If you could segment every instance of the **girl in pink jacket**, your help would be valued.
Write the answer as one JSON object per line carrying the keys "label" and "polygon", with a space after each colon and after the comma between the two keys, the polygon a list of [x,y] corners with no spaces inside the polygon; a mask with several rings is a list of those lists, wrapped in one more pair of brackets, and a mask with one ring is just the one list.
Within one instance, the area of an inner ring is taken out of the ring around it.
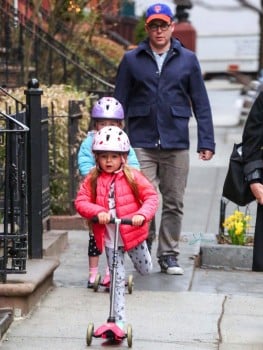
{"label": "girl in pink jacket", "polygon": [[76,208],[80,215],[88,219],[90,219],[96,216],[98,219],[98,223],[91,223],[98,249],[102,252],[105,247],[108,264],[111,270],[113,255],[114,234],[115,230],[114,225],[109,223],[111,217],[128,218],[132,219],[132,226],[128,225],[121,225],[118,246],[118,252],[116,277],[115,302],[114,308],[115,318],[118,325],[123,328],[125,320],[125,280],[124,253],[127,252],[133,262],[135,269],[143,275],[149,273],[152,268],[151,256],[147,247],[146,240],[148,233],[148,227],[149,223],[156,213],[158,206],[158,194],[147,178],[139,171],[133,168],[128,167],[126,162],[130,147],[129,139],[125,132],[121,129],[115,126],[105,127],[96,133],[92,147],[95,157],[97,166],[87,175],[78,192],[75,202]]}

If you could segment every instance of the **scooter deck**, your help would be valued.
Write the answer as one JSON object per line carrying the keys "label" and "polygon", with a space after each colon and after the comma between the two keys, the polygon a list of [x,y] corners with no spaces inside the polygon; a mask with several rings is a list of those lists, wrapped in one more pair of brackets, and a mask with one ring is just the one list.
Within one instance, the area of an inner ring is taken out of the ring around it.
{"label": "scooter deck", "polygon": [[120,328],[119,328],[117,324],[113,322],[107,322],[95,330],[93,336],[97,338],[102,338],[110,340],[110,341],[119,342],[126,338],[126,333]]}

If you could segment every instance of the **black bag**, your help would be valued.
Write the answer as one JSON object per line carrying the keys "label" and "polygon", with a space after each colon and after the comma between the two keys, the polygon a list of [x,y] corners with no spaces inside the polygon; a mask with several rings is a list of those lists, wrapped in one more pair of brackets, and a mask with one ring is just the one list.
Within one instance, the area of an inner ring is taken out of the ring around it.
{"label": "black bag", "polygon": [[244,167],[242,155],[242,143],[234,144],[233,150],[230,157],[229,165],[226,177],[224,182],[222,195],[234,203],[240,206],[245,206],[254,200],[255,198],[251,191],[248,183],[245,179],[244,170],[243,172]]}

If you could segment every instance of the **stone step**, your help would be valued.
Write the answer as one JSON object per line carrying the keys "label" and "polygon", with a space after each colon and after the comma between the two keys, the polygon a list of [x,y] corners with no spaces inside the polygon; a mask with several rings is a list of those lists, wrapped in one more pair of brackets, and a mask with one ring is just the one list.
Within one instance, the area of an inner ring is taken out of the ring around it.
{"label": "stone step", "polygon": [[67,246],[68,242],[68,232],[63,230],[52,230],[44,232],[43,237],[43,256],[59,256],[64,250]]}
{"label": "stone step", "polygon": [[62,216],[64,215],[58,216],[50,216],[49,221],[49,228],[52,230],[86,230],[88,229],[87,220],[86,220],[82,217],[80,215],[76,214],[77,215],[68,215]]}
{"label": "stone step", "polygon": [[20,274],[7,274],[7,282],[0,284],[0,308],[6,307],[14,309],[14,317],[24,317],[29,313],[53,284],[53,274],[55,270],[59,265],[59,260],[53,256],[41,259],[31,259],[27,260],[26,273]]}
{"label": "stone step", "polygon": [[43,234],[43,259],[28,259],[26,265],[26,273],[20,274],[7,274],[7,282],[0,284],[0,339],[7,330],[15,317],[25,317],[30,312],[53,285],[53,275],[55,270],[59,265],[59,256],[67,246],[68,242],[68,232],[63,230],[53,230],[47,231]]}

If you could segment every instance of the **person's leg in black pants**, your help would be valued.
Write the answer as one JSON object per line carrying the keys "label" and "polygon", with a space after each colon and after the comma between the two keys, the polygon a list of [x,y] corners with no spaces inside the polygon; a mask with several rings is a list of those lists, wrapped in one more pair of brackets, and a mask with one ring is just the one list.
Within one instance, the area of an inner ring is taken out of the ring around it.
{"label": "person's leg in black pants", "polygon": [[252,269],[254,271],[262,271],[263,273],[263,205],[258,204],[257,209],[257,213],[255,230],[254,239],[253,262]]}

